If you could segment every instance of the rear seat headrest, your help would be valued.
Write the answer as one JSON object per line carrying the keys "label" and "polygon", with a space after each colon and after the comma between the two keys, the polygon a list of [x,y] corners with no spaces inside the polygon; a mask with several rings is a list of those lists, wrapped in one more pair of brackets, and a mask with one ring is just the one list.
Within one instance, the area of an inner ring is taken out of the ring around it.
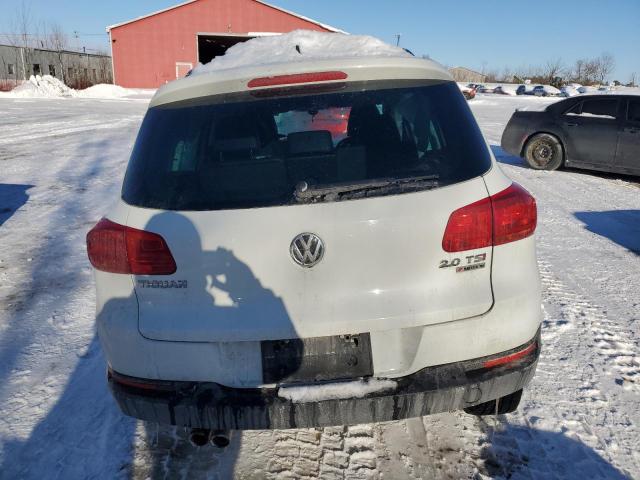
{"label": "rear seat headrest", "polygon": [[307,131],[290,133],[287,137],[287,139],[289,154],[294,155],[306,154],[327,153],[331,153],[333,150],[333,143],[331,133],[327,130],[317,130],[313,131]]}

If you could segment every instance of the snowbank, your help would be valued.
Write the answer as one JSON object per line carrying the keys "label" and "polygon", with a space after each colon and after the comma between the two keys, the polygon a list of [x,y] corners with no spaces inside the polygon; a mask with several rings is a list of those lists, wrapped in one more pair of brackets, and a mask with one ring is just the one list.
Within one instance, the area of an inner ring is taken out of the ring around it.
{"label": "snowbank", "polygon": [[100,98],[104,99],[113,98],[122,98],[131,95],[131,91],[122,87],[110,84],[98,84],[82,90],[75,91],[75,96],[87,98]]}
{"label": "snowbank", "polygon": [[75,90],[67,86],[61,81],[51,75],[38,76],[31,76],[29,80],[21,84],[9,92],[4,93],[0,92],[0,96],[14,98],[81,98],[104,99],[120,99],[124,98],[139,99],[144,99],[151,98],[156,90],[128,89],[110,84],[98,84],[83,90]]}
{"label": "snowbank", "polygon": [[74,96],[75,91],[66,86],[63,82],[49,75],[42,76],[39,75],[30,77],[29,81],[23,83],[4,95],[13,97],[26,98],[49,98],[70,97]]}
{"label": "snowbank", "polygon": [[397,387],[397,383],[391,380],[375,379],[361,380],[347,382],[331,383],[309,386],[305,386],[283,387],[279,389],[278,396],[289,400],[295,403],[302,403],[315,402],[327,400],[353,398],[361,398],[372,393],[393,390]]}
{"label": "snowbank", "polygon": [[198,66],[193,70],[192,75],[204,74],[210,72],[246,66],[266,65],[275,63],[304,61],[337,58],[343,58],[368,56],[383,57],[410,57],[411,55],[401,48],[389,45],[374,37],[363,35],[349,35],[337,33],[328,33],[304,30],[297,30],[286,34],[254,38],[246,42],[236,44],[227,50],[225,55],[215,58],[207,64]]}

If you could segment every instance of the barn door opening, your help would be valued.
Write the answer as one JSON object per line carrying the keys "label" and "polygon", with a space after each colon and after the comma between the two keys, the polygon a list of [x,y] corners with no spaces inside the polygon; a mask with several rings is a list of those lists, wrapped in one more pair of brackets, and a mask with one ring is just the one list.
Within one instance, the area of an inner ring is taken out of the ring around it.
{"label": "barn door opening", "polygon": [[251,36],[217,35],[213,34],[198,34],[197,38],[198,46],[198,61],[203,64],[210,62],[214,58],[218,56],[224,55],[227,49],[238,43],[246,41],[255,37]]}

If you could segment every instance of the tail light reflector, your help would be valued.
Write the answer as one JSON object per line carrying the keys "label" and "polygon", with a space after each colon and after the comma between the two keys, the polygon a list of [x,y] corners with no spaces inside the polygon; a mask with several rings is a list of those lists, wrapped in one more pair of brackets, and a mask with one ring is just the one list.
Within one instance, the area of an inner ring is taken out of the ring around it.
{"label": "tail light reflector", "polygon": [[107,377],[114,382],[127,387],[144,390],[155,391],[170,391],[175,390],[175,383],[173,382],[141,379],[120,374],[112,370],[112,368],[108,366]]}
{"label": "tail light reflector", "polygon": [[248,88],[288,85],[294,84],[311,83],[326,81],[343,80],[347,79],[348,75],[344,72],[338,71],[328,71],[324,72],[319,72],[281,75],[270,77],[261,77],[252,79],[248,83]]}
{"label": "tail light reflector", "polygon": [[97,270],[114,273],[145,275],[169,275],[176,272],[176,263],[164,239],[157,234],[124,226],[103,218],[87,235],[87,250],[90,262]]}
{"label": "tail light reflector", "polygon": [[483,362],[483,368],[492,368],[514,362],[521,359],[525,357],[531,353],[535,350],[537,346],[537,342],[534,342],[522,350],[513,353],[508,355]]}
{"label": "tail light reflector", "polygon": [[453,212],[450,217],[443,237],[442,246],[446,252],[456,252],[500,245],[526,238],[534,233],[537,223],[537,211],[535,199],[520,185],[513,183],[510,187],[494,195],[461,208]]}

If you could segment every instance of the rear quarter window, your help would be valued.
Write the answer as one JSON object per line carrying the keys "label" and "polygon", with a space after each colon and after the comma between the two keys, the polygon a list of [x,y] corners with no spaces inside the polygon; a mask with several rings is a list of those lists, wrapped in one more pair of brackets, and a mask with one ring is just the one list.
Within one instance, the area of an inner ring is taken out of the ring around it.
{"label": "rear quarter window", "polygon": [[611,99],[588,99],[578,103],[565,114],[584,117],[595,117],[603,119],[615,119],[617,115],[618,105],[618,99],[615,98]]}
{"label": "rear quarter window", "polygon": [[627,115],[627,120],[637,123],[640,123],[640,99],[636,100],[634,99],[629,101]]}

